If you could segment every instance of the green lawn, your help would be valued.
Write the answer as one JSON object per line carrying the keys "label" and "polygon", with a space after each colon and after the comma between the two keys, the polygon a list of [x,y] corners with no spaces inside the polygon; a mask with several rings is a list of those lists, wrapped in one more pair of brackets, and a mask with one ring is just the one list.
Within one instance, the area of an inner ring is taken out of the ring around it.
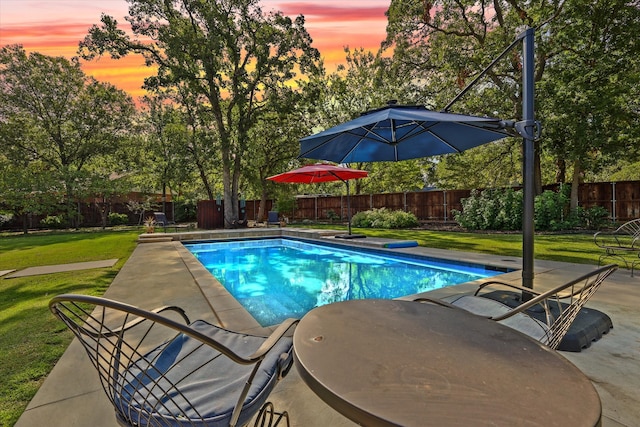
{"label": "green lawn", "polygon": [[73,335],[48,311],[48,301],[52,296],[67,292],[98,295],[102,295],[134,249],[139,231],[117,232],[85,232],[41,234],[0,237],[0,270],[19,269],[35,266],[119,258],[114,268],[87,270],[11,279],[0,279],[0,379],[0,426],[13,426],[52,368],[70,343]]}
{"label": "green lawn", "polygon": [[[131,231],[45,233],[23,236],[0,236],[0,270],[16,269],[53,264],[90,261],[119,258],[114,268],[78,271],[12,279],[0,279],[0,388],[0,425],[9,427],[15,423],[47,375],[70,343],[72,336],[49,312],[47,305],[51,296],[68,292],[97,295],[103,294],[135,248],[137,237],[142,229]],[[419,241],[420,246],[503,255],[521,256],[521,238],[519,234],[490,234],[412,230],[353,229],[357,232],[371,236]],[[597,264],[600,252],[593,242],[592,234],[550,234],[535,236],[535,258],[577,263]],[[327,228],[347,228],[330,224]],[[326,227],[313,224],[313,229]]]}
{"label": "green lawn", "polygon": [[[416,240],[420,246],[443,249],[511,256],[522,256],[522,236],[517,233],[486,233],[447,231],[413,230],[367,229],[353,228],[352,233],[357,234],[364,234],[371,237],[411,240]],[[597,265],[599,257],[603,251],[594,244],[592,231],[583,233],[559,234],[539,234],[535,235],[534,250],[536,259],[551,260],[565,262]],[[306,228],[347,229],[338,225],[315,225],[303,226]]]}

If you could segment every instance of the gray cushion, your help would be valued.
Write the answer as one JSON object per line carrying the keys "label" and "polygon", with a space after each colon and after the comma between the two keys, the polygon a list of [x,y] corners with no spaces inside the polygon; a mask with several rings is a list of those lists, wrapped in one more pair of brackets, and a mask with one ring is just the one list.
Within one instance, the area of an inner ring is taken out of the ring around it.
{"label": "gray cushion", "polygon": [[[114,396],[114,403],[123,416],[142,426],[228,426],[235,405],[254,365],[240,365],[208,346],[202,345],[201,342],[181,334],[169,342],[155,349],[130,366],[124,378],[124,385],[119,388],[119,396]],[[245,425],[260,408],[277,382],[279,373],[291,363],[292,338],[286,337],[278,342],[262,363],[243,406],[238,425]],[[202,321],[196,321],[190,327],[212,338],[243,356],[250,356],[267,338],[231,332]],[[178,421],[174,421],[175,414],[181,414]],[[189,372],[196,373],[184,377]],[[167,379],[160,378],[163,374]]]}
{"label": "gray cushion", "polygon": [[[494,317],[502,315],[512,311],[512,308],[500,302],[491,299],[478,296],[464,295],[448,302],[458,307],[475,314],[486,317]],[[524,313],[517,313],[512,316],[498,322],[519,331],[545,344],[548,344],[548,338],[549,329],[546,324]]]}

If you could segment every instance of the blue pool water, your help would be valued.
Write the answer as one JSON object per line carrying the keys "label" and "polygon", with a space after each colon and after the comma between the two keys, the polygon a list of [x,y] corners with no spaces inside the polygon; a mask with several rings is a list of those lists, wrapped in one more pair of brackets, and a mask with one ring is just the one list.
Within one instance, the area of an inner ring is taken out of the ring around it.
{"label": "blue pool water", "polygon": [[431,259],[382,254],[378,251],[356,251],[343,249],[337,246],[320,245],[296,240],[278,238],[224,242],[184,244],[196,257],[251,314],[263,326],[274,325],[289,317],[300,318],[314,307],[334,302],[353,299],[378,298],[391,299],[501,274],[500,272],[486,269],[482,266]]}

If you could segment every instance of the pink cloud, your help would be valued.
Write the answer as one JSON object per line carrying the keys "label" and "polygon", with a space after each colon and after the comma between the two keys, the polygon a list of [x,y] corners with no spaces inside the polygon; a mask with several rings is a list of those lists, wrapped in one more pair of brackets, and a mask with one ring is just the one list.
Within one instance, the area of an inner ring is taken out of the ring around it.
{"label": "pink cloud", "polygon": [[386,21],[385,13],[389,6],[374,6],[360,7],[356,6],[351,3],[348,7],[334,6],[313,2],[287,2],[283,3],[274,4],[274,6],[280,9],[286,15],[297,15],[302,14],[311,22],[327,22],[356,21],[362,21],[373,20]]}
{"label": "pink cloud", "polygon": [[[0,0],[0,46],[11,44],[21,44],[29,52],[36,51],[47,55],[71,57],[77,55],[78,44],[87,34],[92,24],[99,24],[101,12],[105,12],[115,17],[124,31],[131,31],[124,19],[128,6],[126,0],[95,0],[91,1],[65,0]],[[344,46],[376,51],[385,37],[386,20],[385,13],[389,5],[389,0],[371,0],[359,2],[346,2],[342,0],[326,0],[315,2],[300,0],[262,0],[263,11],[279,10],[288,16],[305,15],[306,27],[314,41],[313,45],[319,50],[329,71],[345,61]],[[103,58],[99,61],[83,62],[83,70],[100,80],[112,82],[135,96],[140,95],[143,78],[154,72],[144,66],[141,58],[133,56],[114,61]]]}

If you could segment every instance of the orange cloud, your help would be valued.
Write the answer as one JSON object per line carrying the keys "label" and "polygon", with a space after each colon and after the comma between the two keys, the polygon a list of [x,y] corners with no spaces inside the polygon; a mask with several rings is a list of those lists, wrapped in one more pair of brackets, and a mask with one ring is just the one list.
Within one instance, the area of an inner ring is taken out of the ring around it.
{"label": "orange cloud", "polygon": [[[46,55],[72,57],[77,55],[78,44],[87,34],[91,25],[99,23],[100,12],[105,12],[117,18],[123,30],[128,31],[128,25],[123,18],[128,7],[125,0],[96,0],[79,2],[66,0],[43,2],[32,0],[0,0],[0,45],[21,44],[29,52],[37,51]],[[376,51],[385,37],[386,18],[385,13],[388,7],[388,0],[370,0],[361,8],[358,1],[346,3],[342,0],[325,0],[320,2],[277,0],[263,0],[263,10],[280,10],[287,16],[305,15],[306,27],[314,41],[313,45],[320,51],[329,72],[333,71],[341,63],[345,62],[344,47]],[[146,93],[141,87],[145,77],[155,74],[154,69],[145,66],[141,56],[131,55],[116,61],[106,57],[82,63],[83,71],[101,81],[107,81],[126,91],[135,98]]]}

